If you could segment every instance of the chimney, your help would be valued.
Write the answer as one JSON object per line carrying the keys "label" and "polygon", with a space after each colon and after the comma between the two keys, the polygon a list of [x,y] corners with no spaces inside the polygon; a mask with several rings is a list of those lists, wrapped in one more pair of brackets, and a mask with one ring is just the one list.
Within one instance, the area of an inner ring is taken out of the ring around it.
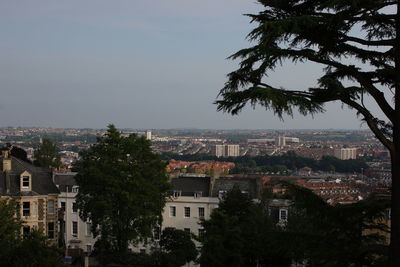
{"label": "chimney", "polygon": [[10,150],[8,149],[3,149],[2,152],[3,162],[3,166],[2,170],[5,171],[11,171],[11,159],[9,153],[10,155]]}

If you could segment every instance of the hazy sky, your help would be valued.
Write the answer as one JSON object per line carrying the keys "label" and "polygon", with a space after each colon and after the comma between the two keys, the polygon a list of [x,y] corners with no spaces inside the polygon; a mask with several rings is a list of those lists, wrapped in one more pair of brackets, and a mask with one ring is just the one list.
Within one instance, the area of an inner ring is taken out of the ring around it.
{"label": "hazy sky", "polygon": [[[226,79],[225,75],[236,68],[235,63],[225,59],[231,54],[248,45],[245,37],[252,27],[242,14],[255,12],[262,8],[252,1],[240,0],[28,0],[1,0],[0,8],[0,126],[86,127],[103,128],[111,122],[120,128],[215,128],[223,129],[238,128],[277,129],[306,128],[344,128],[359,129],[361,124],[354,111],[342,110],[340,104],[327,105],[327,112],[314,118],[297,115],[282,122],[270,112],[266,112],[262,108],[248,109],[236,116],[216,112],[215,100]],[[299,89],[312,87],[320,69],[315,66],[289,66],[271,75],[271,83],[291,89]]]}

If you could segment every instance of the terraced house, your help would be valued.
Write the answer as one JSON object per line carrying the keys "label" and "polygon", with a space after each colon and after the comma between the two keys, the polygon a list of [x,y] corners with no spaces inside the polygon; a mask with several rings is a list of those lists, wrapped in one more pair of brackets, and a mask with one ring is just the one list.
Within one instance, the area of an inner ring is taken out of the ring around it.
{"label": "terraced house", "polygon": [[49,239],[51,243],[56,244],[58,239],[58,210],[57,206],[59,191],[53,182],[51,169],[36,167],[29,162],[19,158],[12,156],[11,148],[1,148],[0,166],[2,167],[0,174],[0,194],[1,198],[12,198],[18,202],[20,208],[16,215],[23,221],[22,233],[27,233],[33,229],[37,229],[43,232]]}

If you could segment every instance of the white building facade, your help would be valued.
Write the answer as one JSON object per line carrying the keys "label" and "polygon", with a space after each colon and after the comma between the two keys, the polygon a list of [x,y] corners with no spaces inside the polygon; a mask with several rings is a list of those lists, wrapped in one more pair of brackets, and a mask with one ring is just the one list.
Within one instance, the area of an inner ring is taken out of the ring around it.
{"label": "white building facade", "polygon": [[54,181],[60,190],[60,194],[58,198],[58,207],[63,213],[63,220],[60,221],[60,234],[63,238],[66,248],[76,249],[79,248],[88,253],[92,252],[96,240],[91,231],[91,223],[83,221],[79,216],[79,212],[76,203],[76,198],[79,188],[76,184],[74,177],[77,173],[57,173],[54,178]]}

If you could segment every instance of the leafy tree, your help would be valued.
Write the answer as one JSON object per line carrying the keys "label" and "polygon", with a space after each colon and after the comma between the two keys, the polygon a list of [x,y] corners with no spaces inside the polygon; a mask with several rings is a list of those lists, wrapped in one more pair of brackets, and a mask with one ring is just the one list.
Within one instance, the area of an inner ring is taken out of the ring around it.
{"label": "leafy tree", "polygon": [[191,234],[184,231],[172,228],[167,228],[162,231],[160,242],[159,244],[162,252],[161,255],[161,266],[168,267],[177,267],[182,266],[189,262],[196,260],[198,252],[194,243],[191,238]]}
{"label": "leafy tree", "polygon": [[284,231],[282,231],[279,238],[283,241],[276,245],[286,249],[283,250],[290,252],[290,257],[296,260],[306,260],[316,266],[386,266],[387,247],[382,233],[388,232],[387,226],[380,220],[384,215],[384,211],[387,207],[389,203],[386,201],[370,199],[352,204],[330,206],[322,199],[311,191],[305,188],[299,187],[289,183],[283,183],[288,188],[290,197],[294,199],[293,206],[290,213],[288,223]]}
{"label": "leafy tree", "polygon": [[289,266],[289,261],[285,254],[279,251],[273,240],[279,240],[279,238],[275,233],[274,227],[269,217],[268,212],[263,204],[257,204],[253,202],[247,194],[241,193],[239,187],[235,186],[232,190],[228,191],[218,208],[214,209],[209,220],[205,220],[201,223],[205,231],[204,235],[198,239],[202,242],[201,254],[199,260],[200,264],[207,267],[230,266]]}
{"label": "leafy tree", "polygon": [[[324,111],[323,104],[328,102],[339,101],[356,111],[367,124],[374,134],[390,152],[392,165],[392,210],[390,254],[391,266],[400,266],[400,192],[400,97],[400,10],[398,1],[382,0],[257,0],[265,9],[257,14],[248,15],[257,25],[248,36],[253,46],[239,51],[230,57],[234,59],[241,59],[239,68],[228,75],[228,80],[220,93],[221,99],[217,100],[218,109],[235,115],[248,103],[254,105],[259,104],[272,111],[281,118],[284,114],[293,115],[293,109],[297,108],[301,114],[306,115]],[[318,87],[287,89],[271,84],[266,76],[280,64],[288,61],[297,62],[311,62],[323,66],[323,74],[318,80]],[[382,120],[368,108],[364,99],[372,98],[385,116]]]}
{"label": "leafy tree", "polygon": [[12,200],[3,200],[0,200],[0,266],[32,267],[47,266],[52,267],[63,266],[60,260],[62,253],[62,251],[53,246],[49,246],[46,241],[47,239],[42,233],[35,230],[22,238],[20,231],[21,231],[22,223],[15,215],[18,210],[18,206],[16,202]]}
{"label": "leafy tree", "polygon": [[41,167],[49,167],[58,168],[61,166],[61,162],[60,157],[56,151],[56,146],[50,139],[44,138],[41,145],[40,144],[39,148],[34,151],[34,165]]}
{"label": "leafy tree", "polygon": [[127,253],[129,244],[134,243],[146,238],[151,237],[153,228],[159,223],[169,187],[168,179],[165,170],[165,165],[156,154],[151,151],[150,142],[143,137],[139,137],[133,134],[125,138],[113,125],[109,125],[107,132],[104,136],[98,138],[98,142],[87,151],[82,153],[81,159],[78,163],[78,172],[76,179],[79,189],[77,197],[77,203],[82,219],[92,221],[94,235],[101,234],[95,248],[99,251],[108,251],[121,254]]}
{"label": "leafy tree", "polygon": [[17,211],[17,206],[15,202],[11,200],[7,200],[1,199],[0,202],[0,263],[1,266],[7,266],[10,259],[10,256],[15,248],[17,244],[18,235],[19,235],[21,227],[21,222],[15,217],[16,209]]}
{"label": "leafy tree", "polygon": [[47,237],[37,230],[34,230],[27,235],[26,235],[16,248],[10,258],[10,266],[27,267],[49,267],[64,266],[61,262],[62,250],[54,246],[50,246],[46,243]]}
{"label": "leafy tree", "polygon": [[202,222],[202,225],[205,230],[204,236],[199,238],[202,242],[201,255],[199,261],[201,265],[206,267],[233,266],[242,266],[244,260],[241,253],[242,250],[245,246],[244,241],[241,236],[241,231],[237,223],[237,218],[234,218],[218,210],[214,210],[211,215],[210,220]]}

